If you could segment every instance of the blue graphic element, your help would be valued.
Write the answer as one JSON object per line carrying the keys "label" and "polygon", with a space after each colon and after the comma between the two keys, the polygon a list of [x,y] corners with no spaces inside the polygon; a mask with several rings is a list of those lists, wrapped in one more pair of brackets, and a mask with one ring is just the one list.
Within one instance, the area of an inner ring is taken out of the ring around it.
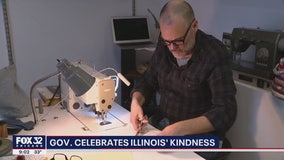
{"label": "blue graphic element", "polygon": [[47,136],[47,149],[208,149],[219,148],[219,137],[215,136]]}

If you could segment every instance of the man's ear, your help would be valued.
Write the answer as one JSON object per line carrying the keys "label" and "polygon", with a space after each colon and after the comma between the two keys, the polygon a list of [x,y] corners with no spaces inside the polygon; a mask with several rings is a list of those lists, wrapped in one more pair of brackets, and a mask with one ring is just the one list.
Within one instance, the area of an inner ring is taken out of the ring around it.
{"label": "man's ear", "polygon": [[194,26],[192,27],[195,32],[198,30],[198,22],[199,21],[195,20],[192,25]]}

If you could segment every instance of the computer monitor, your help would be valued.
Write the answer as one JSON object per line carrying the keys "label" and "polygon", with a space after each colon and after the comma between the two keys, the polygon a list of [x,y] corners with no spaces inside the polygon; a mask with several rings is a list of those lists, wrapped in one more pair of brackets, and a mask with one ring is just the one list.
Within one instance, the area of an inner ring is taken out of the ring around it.
{"label": "computer monitor", "polygon": [[113,39],[114,43],[119,44],[125,44],[142,43],[151,42],[151,37],[149,24],[148,17],[146,16],[124,16],[122,17],[112,17],[112,23]]}

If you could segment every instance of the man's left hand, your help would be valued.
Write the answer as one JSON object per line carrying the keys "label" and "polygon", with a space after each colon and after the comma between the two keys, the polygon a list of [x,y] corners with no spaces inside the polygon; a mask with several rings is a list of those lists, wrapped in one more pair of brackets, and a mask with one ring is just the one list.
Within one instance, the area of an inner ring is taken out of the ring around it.
{"label": "man's left hand", "polygon": [[168,126],[163,129],[158,135],[159,136],[183,136],[182,132],[181,131],[182,125],[181,127],[179,123],[175,123],[173,124]]}

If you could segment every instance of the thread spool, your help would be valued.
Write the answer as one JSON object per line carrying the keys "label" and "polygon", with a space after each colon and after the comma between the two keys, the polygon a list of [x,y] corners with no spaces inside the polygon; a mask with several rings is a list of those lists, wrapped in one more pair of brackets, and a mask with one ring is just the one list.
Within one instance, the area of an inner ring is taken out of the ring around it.
{"label": "thread spool", "polygon": [[4,121],[0,121],[0,138],[7,138],[8,136],[8,132],[7,125]]}

